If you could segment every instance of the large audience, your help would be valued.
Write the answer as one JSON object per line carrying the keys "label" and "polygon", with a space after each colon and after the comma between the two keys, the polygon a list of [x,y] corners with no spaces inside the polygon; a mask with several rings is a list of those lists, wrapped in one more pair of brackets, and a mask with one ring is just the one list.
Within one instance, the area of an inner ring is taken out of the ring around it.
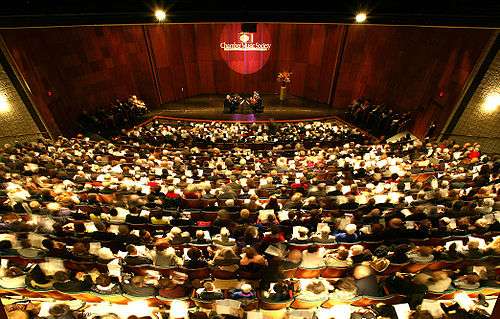
{"label": "large audience", "polygon": [[[432,318],[437,309],[430,309],[429,300],[460,296],[438,306],[438,317],[457,318],[488,318],[489,295],[498,293],[497,265],[500,253],[499,159],[481,153],[479,144],[456,145],[446,141],[439,145],[408,141],[391,144],[376,144],[357,130],[334,121],[266,124],[155,122],[131,130],[108,141],[95,141],[82,136],[4,146],[0,151],[0,232],[0,284],[2,294],[84,300],[89,304],[107,301],[122,303],[141,298],[168,305],[181,299],[200,308],[216,309],[221,300],[236,302],[246,311],[258,309],[322,309],[321,318],[341,318],[326,311],[348,304],[351,318],[397,317],[393,304],[409,303],[412,318]],[[74,318],[88,316],[88,312],[71,310],[68,305],[56,303],[49,308],[30,302],[10,309],[20,318]],[[117,313],[99,313],[98,318],[117,318]],[[201,318],[208,316],[199,310],[190,316]],[[139,318],[133,308],[127,318]]]}

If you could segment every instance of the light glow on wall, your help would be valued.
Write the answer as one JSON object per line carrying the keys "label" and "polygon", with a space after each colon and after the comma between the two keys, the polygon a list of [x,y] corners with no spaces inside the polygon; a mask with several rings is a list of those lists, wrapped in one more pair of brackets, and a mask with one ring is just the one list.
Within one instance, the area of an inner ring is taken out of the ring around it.
{"label": "light glow on wall", "polygon": [[241,24],[228,24],[223,27],[220,37],[219,46],[220,55],[230,69],[240,74],[252,74],[257,72],[262,69],[269,59],[272,47],[272,37],[265,24],[257,24],[256,32],[251,33],[247,32],[242,32],[241,28]]}
{"label": "light glow on wall", "polygon": [[500,93],[495,93],[488,95],[485,99],[483,105],[483,110],[488,113],[492,113],[496,111],[500,105]]}
{"label": "light glow on wall", "polygon": [[11,110],[11,106],[9,101],[6,95],[4,94],[0,94],[0,113],[5,113],[10,111]]}

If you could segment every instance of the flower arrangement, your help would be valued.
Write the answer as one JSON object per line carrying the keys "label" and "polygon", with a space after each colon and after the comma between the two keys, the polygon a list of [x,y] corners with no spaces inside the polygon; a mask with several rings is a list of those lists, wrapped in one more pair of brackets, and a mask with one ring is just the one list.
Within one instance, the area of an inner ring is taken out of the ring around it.
{"label": "flower arrangement", "polygon": [[277,81],[282,85],[280,86],[286,87],[287,84],[291,82],[291,76],[292,74],[293,73],[284,71],[285,72],[279,72],[277,77]]}

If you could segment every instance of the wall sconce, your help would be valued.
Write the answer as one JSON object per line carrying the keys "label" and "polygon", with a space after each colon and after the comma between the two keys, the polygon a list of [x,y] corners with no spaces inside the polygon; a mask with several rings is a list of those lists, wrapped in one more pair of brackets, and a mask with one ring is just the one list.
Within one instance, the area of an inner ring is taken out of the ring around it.
{"label": "wall sconce", "polygon": [[11,110],[11,106],[8,97],[4,94],[0,94],[0,113],[5,113],[10,111]]}
{"label": "wall sconce", "polygon": [[487,113],[491,113],[496,112],[500,104],[500,93],[495,93],[497,92],[490,94],[485,98],[483,105],[483,110]]}

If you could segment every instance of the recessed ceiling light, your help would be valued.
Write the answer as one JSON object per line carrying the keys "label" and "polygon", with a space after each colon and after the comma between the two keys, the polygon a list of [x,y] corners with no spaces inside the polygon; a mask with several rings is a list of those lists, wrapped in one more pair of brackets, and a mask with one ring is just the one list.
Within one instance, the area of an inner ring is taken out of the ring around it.
{"label": "recessed ceiling light", "polygon": [[362,12],[358,13],[355,17],[356,22],[358,23],[362,23],[366,21],[367,17],[366,13]]}
{"label": "recessed ceiling light", "polygon": [[161,9],[156,9],[154,13],[155,17],[156,18],[158,22],[162,22],[166,20],[166,13],[165,11]]}

